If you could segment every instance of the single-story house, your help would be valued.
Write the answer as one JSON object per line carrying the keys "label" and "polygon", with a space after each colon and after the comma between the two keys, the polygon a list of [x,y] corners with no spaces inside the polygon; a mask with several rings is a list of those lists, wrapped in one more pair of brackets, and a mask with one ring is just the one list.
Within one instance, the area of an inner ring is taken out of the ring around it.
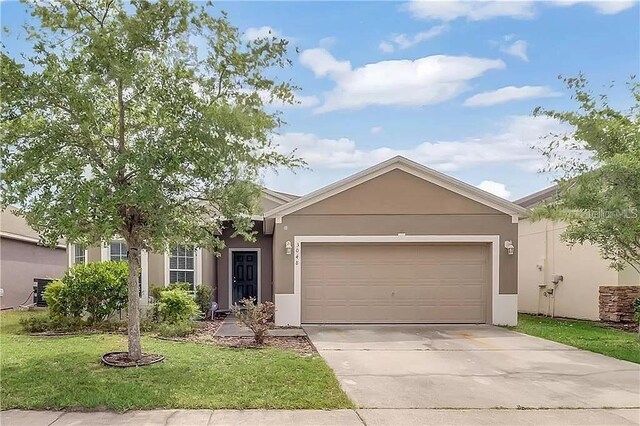
{"label": "single-story house", "polygon": [[39,244],[39,234],[28,225],[24,219],[14,214],[15,207],[10,206],[0,212],[0,305],[2,309],[14,308],[24,304],[31,304],[33,300],[31,295],[35,279],[52,279],[61,278],[67,268],[67,261],[66,246],[61,242],[54,248],[45,247]]}
{"label": "single-story house", "polygon": [[[173,247],[168,253],[142,253],[141,303],[147,303],[149,285],[165,285],[178,281],[213,286],[220,309],[227,309],[243,297],[254,296],[260,301],[272,300],[276,304],[276,324],[297,326],[303,323],[466,323],[517,324],[517,274],[518,220],[528,212],[520,206],[402,157],[396,157],[302,197],[265,190],[262,197],[263,213],[254,217],[257,240],[251,243],[224,233],[226,247],[218,258],[207,250]],[[126,259],[127,245],[117,240],[102,248],[70,247],[70,263]]]}
{"label": "single-story house", "polygon": [[[590,244],[578,244],[571,247],[561,240],[561,236],[566,228],[566,223],[547,220],[534,221],[526,218],[520,220],[518,231],[519,237],[518,276],[519,290],[518,307],[520,312],[581,319],[612,321],[631,321],[630,304],[635,297],[640,297],[640,274],[631,267],[618,271],[609,267],[609,262],[602,259],[598,247]],[[552,201],[557,192],[556,185],[515,201],[516,204],[529,209],[543,203]]]}

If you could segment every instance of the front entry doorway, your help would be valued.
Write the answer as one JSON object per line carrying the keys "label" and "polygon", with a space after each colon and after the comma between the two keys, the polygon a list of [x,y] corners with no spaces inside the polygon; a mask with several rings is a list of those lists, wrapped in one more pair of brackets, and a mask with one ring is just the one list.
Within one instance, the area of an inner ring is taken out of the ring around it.
{"label": "front entry doorway", "polygon": [[258,296],[258,251],[254,250],[234,250],[232,253],[232,269],[231,273],[232,283],[232,305],[245,298],[254,297],[257,302]]}

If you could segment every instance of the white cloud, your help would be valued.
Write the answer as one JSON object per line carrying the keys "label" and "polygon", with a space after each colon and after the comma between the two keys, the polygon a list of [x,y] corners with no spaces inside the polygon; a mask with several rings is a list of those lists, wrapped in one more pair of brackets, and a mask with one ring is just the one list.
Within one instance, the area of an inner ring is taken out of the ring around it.
{"label": "white cloud", "polygon": [[535,16],[535,2],[531,1],[466,1],[462,0],[434,1],[413,0],[405,4],[404,8],[410,12],[415,18],[422,19],[432,19],[444,21],[451,21],[460,18],[465,18],[470,21],[478,21],[501,17],[509,17],[523,19],[531,18]]}
{"label": "white cloud", "polygon": [[349,138],[330,139],[307,133],[286,133],[275,136],[274,141],[282,153],[290,153],[295,149],[297,154],[306,160],[312,169],[354,169],[367,167],[397,155],[401,155],[444,172],[448,172],[486,165],[514,164],[529,172],[536,171],[544,164],[544,160],[536,150],[531,149],[531,146],[539,146],[541,138],[552,132],[557,133],[564,133],[568,128],[557,121],[546,117],[515,116],[508,118],[498,131],[484,135],[456,140],[434,141],[426,141],[415,146],[403,149],[389,147],[363,148]]}
{"label": "white cloud", "polygon": [[375,126],[370,129],[371,134],[378,134],[383,132],[383,127],[379,126]]}
{"label": "white cloud", "polygon": [[453,98],[467,89],[469,81],[474,79],[493,69],[502,69],[506,67],[502,60],[461,56],[434,55],[412,60],[393,60],[367,64],[353,70],[349,61],[338,61],[325,49],[317,48],[303,51],[300,57],[301,63],[312,70],[317,77],[327,76],[336,82],[336,87],[325,94],[324,103],[314,111],[319,113],[345,109],[355,109],[373,105],[417,106],[441,103]]}
{"label": "white cloud", "polygon": [[484,180],[476,187],[497,196],[505,199],[509,199],[511,192],[507,189],[505,184],[497,182],[490,180]]}
{"label": "white cloud", "polygon": [[286,38],[278,31],[269,26],[264,26],[260,27],[252,27],[247,29],[244,34],[244,37],[246,40],[253,41],[260,38],[271,37]]}
{"label": "white cloud", "polygon": [[334,46],[337,41],[337,37],[326,37],[319,40],[319,46],[323,48],[328,49]]}
{"label": "white cloud", "polygon": [[[320,100],[316,96],[310,95],[302,95],[298,93],[294,93],[294,103],[286,103],[279,99],[273,99],[269,91],[265,90],[258,90],[257,93],[264,105],[268,105],[273,107],[282,108],[307,108],[315,106],[319,104]],[[245,93],[249,94],[254,92],[252,91],[246,90]]]}
{"label": "white cloud", "polygon": [[603,14],[616,14],[630,8],[637,4],[637,0],[556,0],[548,1],[506,0],[497,1],[491,0],[450,0],[444,1],[422,0],[412,0],[402,6],[416,19],[432,19],[446,22],[461,18],[471,21],[479,21],[502,17],[508,17],[518,19],[529,19],[535,17],[538,8],[541,4],[553,6],[573,6],[579,4],[586,4],[594,8],[596,12]]}
{"label": "white cloud", "polygon": [[528,46],[526,41],[522,40],[517,40],[514,42],[506,46],[503,46],[499,49],[503,52],[520,59],[528,62],[527,48]]}
{"label": "white cloud", "polygon": [[547,87],[541,86],[524,86],[520,87],[508,86],[492,91],[484,92],[474,95],[464,101],[464,106],[490,106],[515,101],[530,99],[551,97],[560,96],[560,93],[554,91]]}
{"label": "white cloud", "polygon": [[389,42],[383,41],[384,42],[380,42],[379,46],[378,46],[381,51],[385,53],[390,53],[394,52],[395,48],[394,45]]}
{"label": "white cloud", "polygon": [[579,4],[586,4],[592,6],[598,12],[602,14],[616,14],[633,7],[634,5],[638,3],[637,0],[554,0],[553,3],[558,6],[573,6]]}
{"label": "white cloud", "polygon": [[337,78],[343,75],[351,72],[351,65],[349,61],[338,61],[325,49],[319,48],[304,50],[300,55],[300,60],[303,65],[311,69],[317,77],[331,76],[333,78]]}
{"label": "white cloud", "polygon": [[389,41],[381,42],[379,46],[380,50],[386,53],[390,53],[394,51],[396,47],[400,49],[407,49],[417,44],[438,36],[449,30],[449,26],[445,24],[439,25],[433,27],[428,30],[417,33],[413,35],[401,34],[394,34]]}

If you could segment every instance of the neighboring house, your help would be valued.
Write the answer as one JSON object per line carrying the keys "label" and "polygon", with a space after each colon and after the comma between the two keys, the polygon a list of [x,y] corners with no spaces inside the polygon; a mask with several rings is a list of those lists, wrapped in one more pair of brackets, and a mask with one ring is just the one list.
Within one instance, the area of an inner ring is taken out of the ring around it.
{"label": "neighboring house", "polygon": [[31,304],[34,279],[42,279],[61,278],[67,267],[67,256],[65,246],[61,243],[54,249],[39,245],[39,236],[26,222],[24,218],[16,216],[13,207],[9,207],[0,213],[0,304],[2,309],[16,307],[23,304]]}
{"label": "neighboring house", "polygon": [[[608,261],[602,259],[598,248],[590,244],[578,244],[571,247],[561,240],[561,235],[567,227],[565,223],[546,220],[534,221],[525,218],[519,222],[519,255],[518,259],[519,311],[554,316],[594,320],[620,321],[625,317],[621,307],[634,297],[640,296],[640,275],[631,267],[621,271],[610,269]],[[553,186],[518,200],[514,203],[526,208],[532,208],[541,203],[552,201],[557,192],[557,187]]]}
{"label": "neighboring house", "polygon": [[[142,253],[141,302],[147,303],[149,285],[165,285],[177,281],[188,281],[196,285],[213,285],[220,309],[226,309],[243,297],[254,296],[260,301],[273,300],[276,306],[276,324],[297,326],[303,323],[468,323],[517,324],[517,268],[518,218],[526,214],[526,209],[467,184],[401,157],[396,157],[302,197],[265,190],[262,199],[265,214],[255,217],[256,242],[251,243],[224,233],[225,248],[217,258],[207,250],[175,247],[168,253]],[[126,246],[115,240],[108,247],[88,249],[70,246],[70,262],[118,260],[126,258]]]}

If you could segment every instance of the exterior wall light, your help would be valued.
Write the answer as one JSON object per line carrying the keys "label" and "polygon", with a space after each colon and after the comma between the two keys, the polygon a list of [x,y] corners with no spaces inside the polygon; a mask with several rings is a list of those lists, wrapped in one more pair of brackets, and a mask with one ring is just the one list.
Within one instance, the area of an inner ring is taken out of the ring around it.
{"label": "exterior wall light", "polygon": [[509,255],[513,255],[515,250],[515,248],[511,240],[507,240],[504,244],[505,249],[507,249],[508,256]]}
{"label": "exterior wall light", "polygon": [[287,255],[291,255],[292,251],[292,245],[291,241],[286,241],[285,244],[286,253]]}

